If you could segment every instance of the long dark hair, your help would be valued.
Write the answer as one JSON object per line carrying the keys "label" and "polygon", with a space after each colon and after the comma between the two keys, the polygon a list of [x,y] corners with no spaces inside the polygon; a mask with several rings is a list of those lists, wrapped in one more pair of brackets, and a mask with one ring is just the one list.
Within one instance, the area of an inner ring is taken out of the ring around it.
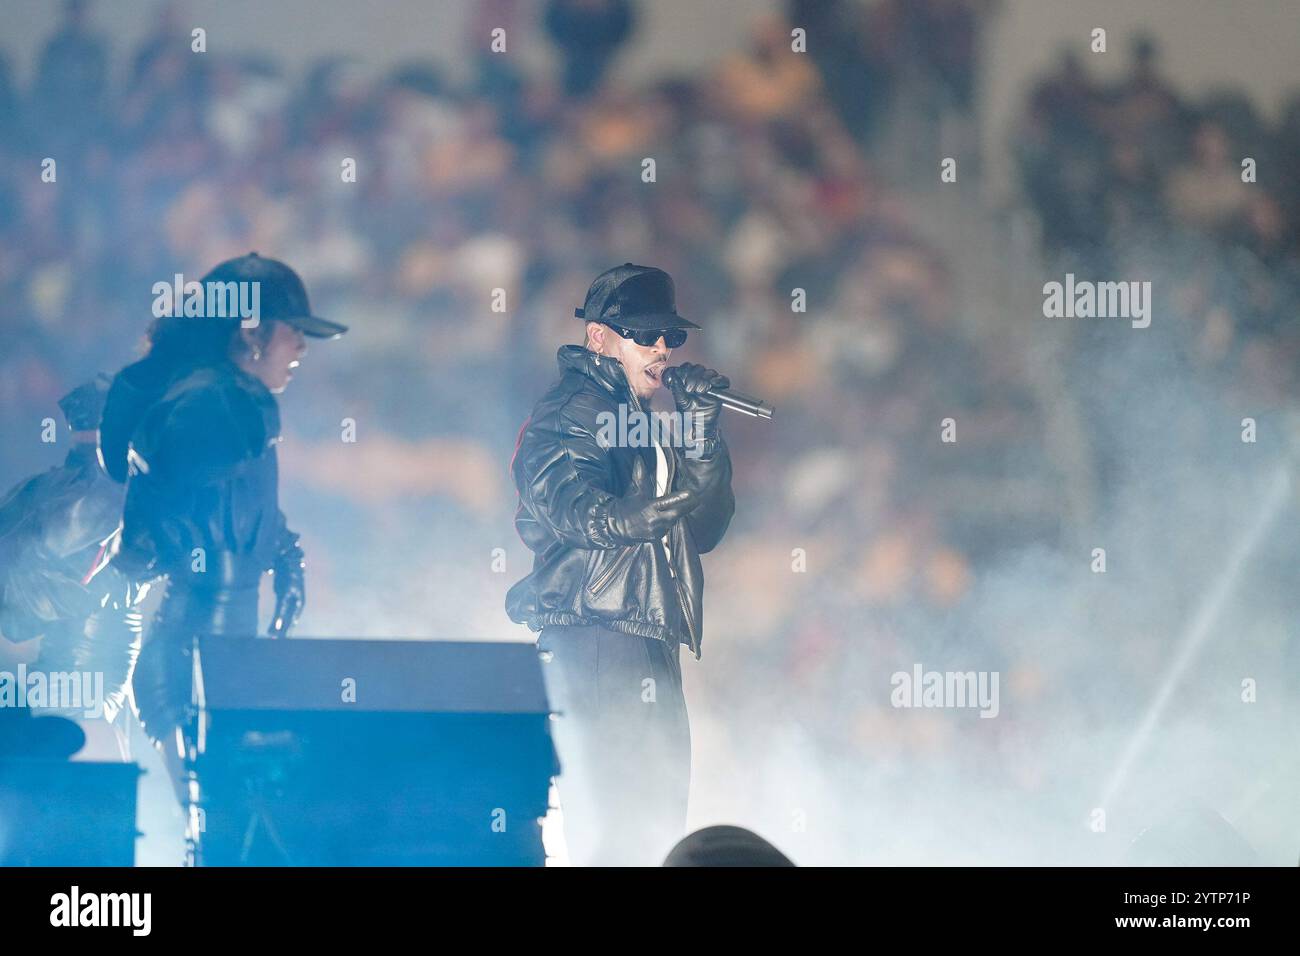
{"label": "long dark hair", "polygon": [[[239,319],[175,316],[157,317],[146,331],[143,357],[122,369],[115,377],[107,398],[100,430],[100,457],[105,471],[118,482],[125,481],[128,473],[127,454],[132,435],[147,410],[157,402],[174,382],[198,368],[216,366],[236,359],[249,347],[242,336]],[[257,325],[255,336],[262,343],[268,341],[273,331],[271,320]]]}
{"label": "long dark hair", "polygon": [[225,318],[166,316],[154,319],[145,335],[143,361],[151,363],[160,370],[167,369],[175,373],[198,367],[218,364],[231,358],[242,342],[238,320]]}

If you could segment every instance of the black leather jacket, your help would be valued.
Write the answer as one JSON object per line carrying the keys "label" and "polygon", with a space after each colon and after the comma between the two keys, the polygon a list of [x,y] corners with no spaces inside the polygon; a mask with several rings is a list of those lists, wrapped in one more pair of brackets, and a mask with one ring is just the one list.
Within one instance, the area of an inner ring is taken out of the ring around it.
{"label": "black leather jacket", "polygon": [[701,501],[696,509],[669,529],[670,561],[659,541],[619,546],[606,537],[596,516],[603,505],[614,497],[656,497],[655,448],[604,447],[597,439],[602,411],[617,416],[620,402],[639,412],[643,406],[628,387],[622,364],[603,355],[598,366],[591,351],[573,344],[559,349],[560,379],[537,404],[521,432],[511,469],[520,498],[515,524],[522,539],[535,554],[533,572],[509,590],[505,606],[511,619],[537,630],[549,625],[601,625],[614,630],[686,645],[699,659],[703,619],[703,579],[700,556],[718,545],[734,513],[730,458],[724,441],[694,460],[670,445],[664,448],[669,468],[668,490],[694,490]]}
{"label": "black leather jacket", "polygon": [[276,398],[256,379],[229,362],[196,368],[160,385],[145,362],[127,368],[113,381],[100,434],[109,473],[121,475],[125,464],[115,459],[125,447],[130,461],[120,546],[113,565],[136,580],[168,577],[167,596],[160,616],[201,632],[255,632],[257,590],[262,574],[273,567],[278,553],[293,540],[278,504],[278,467],[275,447],[281,432]]}
{"label": "black leather jacket", "polygon": [[125,685],[139,651],[142,625],[138,604],[143,592],[102,560],[120,521],[124,490],[101,471],[94,445],[77,444],[70,451],[63,465],[30,479],[13,489],[0,504],[0,630],[8,640],[18,643],[42,636],[40,653],[32,669],[47,672],[91,672],[103,675],[106,712],[110,719],[125,703]]}
{"label": "black leather jacket", "polygon": [[155,741],[168,739],[174,727],[192,727],[191,647],[194,636],[209,634],[251,636],[258,631],[258,589],[262,574],[276,567],[282,555],[297,551],[296,536],[288,530],[278,504],[278,466],[275,446],[281,436],[278,404],[263,384],[228,361],[173,372],[144,360],[119,372],[109,392],[99,441],[108,473],[127,480],[120,544],[113,565],[136,581],[165,576],[168,586],[141,652],[132,680],[136,706],[146,733]]}

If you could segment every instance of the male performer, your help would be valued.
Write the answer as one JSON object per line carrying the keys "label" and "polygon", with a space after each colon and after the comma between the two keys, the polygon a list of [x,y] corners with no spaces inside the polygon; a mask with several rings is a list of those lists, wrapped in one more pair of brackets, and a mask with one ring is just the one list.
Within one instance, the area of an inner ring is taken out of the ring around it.
{"label": "male performer", "polygon": [[728,386],[727,378],[699,365],[682,365],[672,387],[676,408],[694,431],[675,447],[656,441],[654,428],[611,428],[610,423],[646,415],[663,378],[672,349],[681,346],[694,325],[676,313],[673,280],[662,270],[627,263],[598,275],[576,315],[586,321],[585,345],[559,349],[560,380],[542,397],[522,431],[511,467],[520,499],[515,527],[535,556],[533,572],[509,590],[506,605],[511,619],[541,631],[539,644],[551,706],[562,715],[554,734],[562,766],[558,785],[570,858],[577,864],[658,864],[684,830],[690,771],[690,738],[679,663],[679,644],[700,655],[703,583],[700,556],[718,545],[734,513],[730,458],[719,428],[720,404],[708,389]]}

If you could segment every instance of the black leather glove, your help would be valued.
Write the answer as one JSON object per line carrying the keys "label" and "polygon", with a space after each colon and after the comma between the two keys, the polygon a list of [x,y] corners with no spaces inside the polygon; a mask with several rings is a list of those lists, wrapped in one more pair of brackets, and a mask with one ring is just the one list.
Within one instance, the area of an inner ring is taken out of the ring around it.
{"label": "black leather glove", "polygon": [[299,536],[285,530],[273,570],[273,580],[276,605],[268,635],[276,638],[284,637],[297,621],[305,603],[305,555],[299,544]]}
{"label": "black leather glove", "polygon": [[693,510],[699,503],[693,492],[682,490],[651,500],[640,497],[613,499],[609,502],[605,525],[610,539],[619,544],[625,544],[659,540],[675,522]]}
{"label": "black leather glove", "polygon": [[677,411],[682,413],[686,426],[695,440],[708,441],[718,438],[718,422],[722,407],[717,398],[709,394],[709,390],[715,388],[729,388],[730,382],[727,377],[713,370],[694,363],[684,363],[665,376],[665,382],[673,393]]}

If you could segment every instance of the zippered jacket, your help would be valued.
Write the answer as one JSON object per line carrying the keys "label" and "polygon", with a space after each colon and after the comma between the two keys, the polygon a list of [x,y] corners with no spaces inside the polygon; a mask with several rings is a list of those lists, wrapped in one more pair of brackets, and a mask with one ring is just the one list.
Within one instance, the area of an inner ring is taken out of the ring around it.
{"label": "zippered jacket", "polygon": [[559,350],[560,379],[544,395],[521,430],[511,469],[520,500],[514,525],[534,556],[533,571],[508,591],[505,608],[511,619],[536,631],[550,625],[598,625],[627,633],[686,645],[699,659],[703,620],[703,576],[700,558],[720,542],[734,513],[730,458],[722,436],[689,450],[661,440],[668,465],[668,491],[692,490],[699,505],[669,528],[665,541],[619,543],[611,538],[604,518],[614,498],[636,497],[649,501],[656,496],[656,452],[648,437],[642,441],[634,429],[610,427],[621,419],[649,414],[628,387],[622,364],[571,344]]}

